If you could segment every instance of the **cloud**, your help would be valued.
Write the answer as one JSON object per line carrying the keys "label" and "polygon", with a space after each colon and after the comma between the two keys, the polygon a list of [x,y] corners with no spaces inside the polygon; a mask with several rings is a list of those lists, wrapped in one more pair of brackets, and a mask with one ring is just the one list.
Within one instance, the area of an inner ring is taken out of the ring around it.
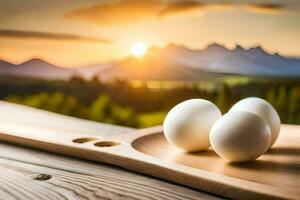
{"label": "cloud", "polygon": [[65,14],[65,17],[70,18],[79,19],[99,24],[111,25],[136,22],[144,19],[151,16],[156,16],[159,11],[161,7],[161,1],[157,0],[123,0],[115,3],[106,3],[88,6],[75,9],[70,11]]}
{"label": "cloud", "polygon": [[280,4],[268,4],[264,3],[266,4],[247,4],[245,7],[246,10],[259,13],[263,13],[274,14],[279,13],[286,10],[286,7],[284,5]]}
{"label": "cloud", "polygon": [[201,9],[206,7],[207,4],[199,2],[197,2],[192,0],[188,0],[186,1],[177,1],[171,2],[166,5],[160,10],[159,15],[160,16],[164,16],[177,13],[189,11],[197,9]]}
{"label": "cloud", "polygon": [[71,19],[78,19],[98,24],[105,25],[116,25],[132,23],[138,22],[148,18],[159,17],[163,17],[176,14],[190,11],[194,10],[198,10],[223,7],[222,8],[228,7],[229,3],[205,3],[194,0],[123,0],[112,3],[105,3],[82,7],[72,10],[66,13],[64,17]]}
{"label": "cloud", "polygon": [[15,38],[20,38],[24,39],[28,38],[35,39],[64,40],[80,41],[83,42],[93,42],[108,43],[112,43],[109,40],[95,37],[85,36],[76,35],[72,34],[62,33],[54,33],[44,32],[28,31],[14,30],[10,30],[0,29],[0,37]]}
{"label": "cloud", "polygon": [[200,11],[204,11],[214,9],[223,9],[232,8],[233,6],[233,4],[229,3],[221,3],[223,2],[217,3],[209,3],[201,2],[193,0],[182,0],[184,1],[176,0],[178,1],[173,1],[168,3],[160,10],[159,15],[159,16],[176,15],[174,14],[185,13],[191,11],[197,10]]}
{"label": "cloud", "polygon": [[284,4],[278,3],[251,3],[251,1],[233,1],[233,0],[224,2],[220,1],[211,1],[205,0],[201,1],[193,0],[120,0],[112,2],[93,5],[84,7],[80,7],[70,11],[65,14],[65,17],[72,19],[78,19],[102,25],[119,25],[138,22],[148,18],[156,18],[185,13],[189,13],[191,11],[199,11],[199,13],[210,10],[234,8],[245,9],[246,11],[260,13],[274,13],[286,9]]}

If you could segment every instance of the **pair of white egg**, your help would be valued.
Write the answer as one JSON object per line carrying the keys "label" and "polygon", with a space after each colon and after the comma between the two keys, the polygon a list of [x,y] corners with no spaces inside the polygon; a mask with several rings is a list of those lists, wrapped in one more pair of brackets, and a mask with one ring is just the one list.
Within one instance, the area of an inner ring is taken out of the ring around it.
{"label": "pair of white egg", "polygon": [[185,101],[177,105],[169,111],[164,121],[163,128],[165,136],[168,142],[183,150],[190,152],[205,150],[211,146],[216,153],[221,157],[234,162],[245,162],[254,160],[266,152],[275,142],[279,134],[281,122],[278,114],[271,104],[261,98],[251,97],[242,100],[237,103],[223,116],[218,108],[212,103],[206,100],[200,99],[193,99]]}

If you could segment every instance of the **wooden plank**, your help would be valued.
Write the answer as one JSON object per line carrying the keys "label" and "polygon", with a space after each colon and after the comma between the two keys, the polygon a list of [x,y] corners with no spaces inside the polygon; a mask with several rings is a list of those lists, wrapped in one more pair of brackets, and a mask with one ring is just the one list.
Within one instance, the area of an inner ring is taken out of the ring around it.
{"label": "wooden plank", "polygon": [[[65,120],[63,116],[57,115],[49,118],[50,114],[35,110],[26,111],[26,115],[29,120],[22,121],[18,114],[24,111],[22,108],[16,108],[12,106],[7,110],[12,110],[17,117],[12,116],[10,119],[3,118],[0,124],[0,139],[5,141],[61,154],[68,155],[89,160],[113,164],[131,170],[161,178],[209,192],[230,198],[239,199],[296,199],[300,196],[298,178],[299,180],[299,152],[300,148],[299,143],[300,138],[297,133],[300,127],[288,125],[282,125],[281,134],[277,142],[273,148],[276,154],[270,154],[272,150],[267,153],[251,164],[246,164],[235,165],[228,163],[215,155],[214,153],[194,154],[190,154],[178,151],[166,142],[163,136],[162,127],[155,127],[147,129],[130,132],[119,130],[124,134],[108,134],[109,128],[103,133],[100,126],[97,129],[89,131],[98,131],[91,134],[83,129],[79,131],[75,130],[80,121],[70,120]],[[281,149],[291,149],[290,153],[282,153]],[[41,122],[36,119],[52,119],[50,122],[42,120]],[[63,120],[68,124],[60,124]],[[274,163],[271,167],[269,163]],[[8,107],[4,104],[4,108]],[[261,170],[265,168],[268,170]],[[283,181],[278,182],[279,179]]]}
{"label": "wooden plank", "polygon": [[[299,155],[291,157],[290,155],[276,155],[265,154],[262,158],[266,160],[263,164],[255,164],[247,168],[242,166],[227,165],[225,161],[214,155],[204,156],[186,154],[178,152],[171,148],[169,144],[163,141],[162,131],[161,127],[156,127],[137,131],[117,136],[96,138],[92,141],[85,143],[75,143],[74,139],[82,139],[84,135],[75,135],[70,133],[60,134],[58,130],[49,130],[43,127],[20,124],[16,125],[4,122],[0,126],[0,136],[1,140],[7,141],[18,144],[85,159],[112,164],[131,170],[161,178],[209,192],[230,198],[239,199],[296,199],[300,194],[298,189],[299,183],[292,184],[299,178],[299,166],[295,163],[299,162]],[[299,152],[300,147],[298,142],[300,138],[297,134],[299,128],[296,126],[283,125],[281,135],[284,139],[279,138],[279,144],[284,144],[279,148],[294,148]],[[278,165],[281,159],[288,163],[280,166],[285,173],[277,170],[277,167],[270,168],[268,164],[271,161]],[[279,185],[275,180],[282,178],[285,180]],[[270,172],[260,170],[265,166]],[[219,167],[223,170],[220,171],[215,169]],[[272,181],[265,181],[273,177]],[[167,155],[167,157],[161,157],[161,155]],[[236,176],[237,172],[241,176]]]}
{"label": "wooden plank", "polygon": [[0,123],[11,123],[12,125],[29,126],[36,127],[40,129],[51,131],[58,131],[57,134],[68,134],[81,135],[104,136],[102,137],[111,136],[115,136],[129,132],[135,130],[132,128],[126,127],[101,123],[77,118],[46,111],[8,102],[0,101]]}
{"label": "wooden plank", "polygon": [[[166,142],[163,136],[162,127],[157,127],[120,134],[108,134],[108,129],[104,132],[101,131],[100,123],[98,128],[94,130],[88,126],[79,131],[75,128],[82,122],[78,120],[65,118],[64,116],[47,113],[34,109],[30,109],[7,104],[0,104],[3,109],[15,114],[8,119],[3,117],[0,124],[0,140],[48,151],[90,160],[112,164],[131,170],[161,178],[181,184],[230,198],[241,199],[297,199],[300,194],[298,189],[300,186],[297,181],[299,178],[299,154],[294,156],[286,155],[276,155],[265,154],[256,162],[252,165],[245,167],[245,165],[231,165],[213,154],[206,155],[190,154],[179,152]],[[299,142],[300,138],[297,134],[299,127],[295,126],[283,125],[281,129],[281,134],[277,142],[273,148],[279,143],[281,148],[294,148],[298,153],[300,149]],[[276,180],[283,179],[279,185]],[[274,163],[273,167],[268,167],[270,163]],[[93,134],[89,134],[89,132],[98,131]],[[280,164],[280,170],[275,166]],[[268,168],[268,171],[260,169]]]}
{"label": "wooden plank", "polygon": [[[140,175],[120,168],[108,165],[90,162],[39,151],[15,146],[3,143],[0,143],[0,198],[3,199],[173,199],[221,199],[206,193],[194,190],[154,178]],[[50,175],[51,179],[42,181],[38,177],[42,174]]]}
{"label": "wooden plank", "polygon": [[[0,177],[4,177],[0,181],[0,199],[10,200],[11,199],[113,199],[188,199],[222,199],[213,195],[181,186],[158,179],[127,171],[127,170],[109,165],[85,161],[22,147],[11,145],[4,143],[0,143]],[[22,124],[24,127],[38,124],[40,129],[53,130],[58,130],[58,134],[68,133],[102,138],[103,137],[123,135],[128,133],[135,129],[124,127],[98,123],[80,119],[64,116],[49,112],[35,109],[28,107],[0,101],[0,121],[15,124]],[[42,174],[53,176],[50,180],[40,181],[35,179]],[[32,111],[36,111],[34,115],[28,116]]]}

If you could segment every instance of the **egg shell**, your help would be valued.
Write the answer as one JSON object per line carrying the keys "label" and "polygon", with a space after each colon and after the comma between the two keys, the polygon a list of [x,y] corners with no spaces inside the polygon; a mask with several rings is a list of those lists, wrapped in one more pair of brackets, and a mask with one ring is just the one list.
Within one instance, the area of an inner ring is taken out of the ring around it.
{"label": "egg shell", "polygon": [[271,140],[270,147],[275,143],[279,135],[281,123],[280,118],[274,107],[269,103],[263,99],[255,97],[249,97],[251,98],[246,98],[238,102],[231,108],[229,112],[234,111],[245,111],[250,112],[259,116],[267,123],[271,131]]}
{"label": "egg shell", "polygon": [[227,113],[218,119],[211,129],[210,134],[210,142],[214,151],[221,157],[230,161],[235,162],[245,162],[254,160],[263,154],[268,150],[271,140],[271,135],[270,130],[267,124],[258,116],[252,113],[243,111],[235,111]]}
{"label": "egg shell", "polygon": [[209,135],[210,129],[216,120],[221,117],[221,113],[219,109],[212,103],[206,100],[202,99],[192,99],[183,102],[177,105],[170,110],[167,115],[164,121],[163,126],[163,130],[166,138],[168,142],[183,150],[191,152],[194,151],[198,151],[206,149],[210,146],[209,139]]}

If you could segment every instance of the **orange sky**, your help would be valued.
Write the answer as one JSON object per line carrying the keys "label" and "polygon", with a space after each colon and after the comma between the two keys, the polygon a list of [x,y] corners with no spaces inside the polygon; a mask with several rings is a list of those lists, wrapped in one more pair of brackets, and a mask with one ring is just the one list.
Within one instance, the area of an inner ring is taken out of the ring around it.
{"label": "orange sky", "polygon": [[259,45],[271,53],[277,52],[289,56],[300,56],[300,17],[299,12],[300,4],[295,1],[249,1],[225,1],[228,3],[221,3],[217,1],[175,0],[126,0],[104,1],[89,0],[85,1],[75,0],[64,0],[41,1],[29,0],[25,1],[11,0],[9,1],[0,1],[0,58],[16,63],[22,62],[31,58],[41,58],[55,64],[66,66],[77,66],[105,62],[126,57],[130,54],[130,46],[137,41],[142,41],[149,45],[164,46],[171,42],[184,45],[191,48],[202,48],[215,41],[232,49],[237,43],[246,48]]}

